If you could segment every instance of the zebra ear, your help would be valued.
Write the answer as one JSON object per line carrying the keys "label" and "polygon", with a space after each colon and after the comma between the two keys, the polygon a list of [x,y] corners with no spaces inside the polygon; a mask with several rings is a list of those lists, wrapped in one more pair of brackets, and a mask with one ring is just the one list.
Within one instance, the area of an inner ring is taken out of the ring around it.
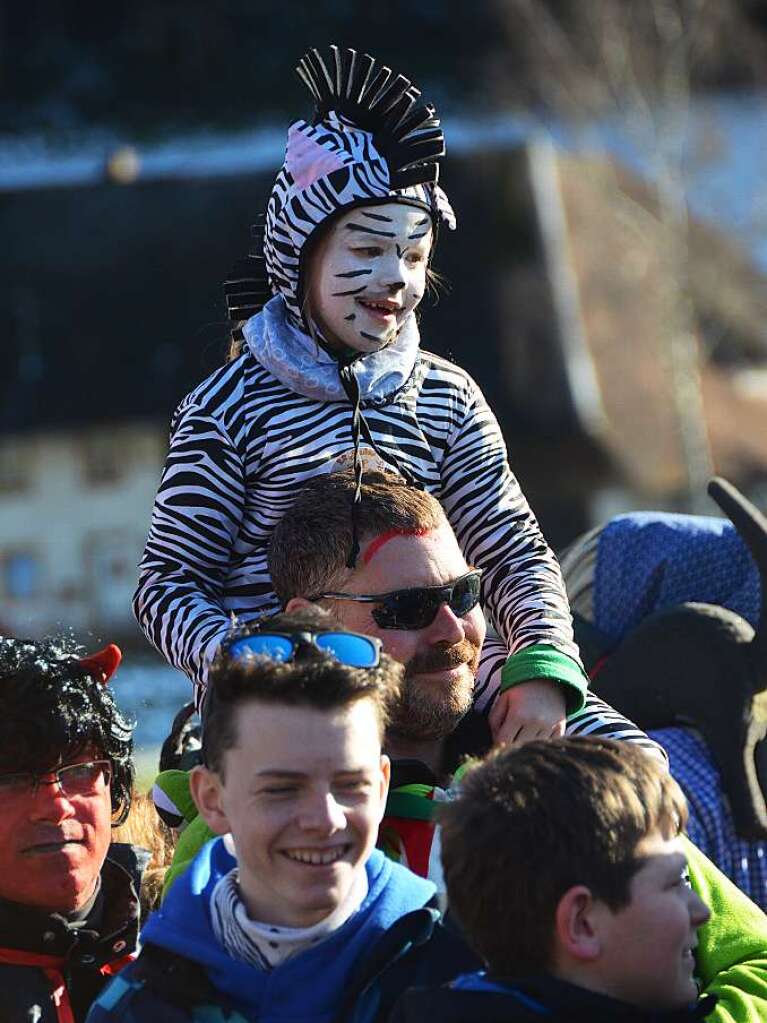
{"label": "zebra ear", "polygon": [[315,49],[310,50],[301,59],[296,70],[315,99],[314,125],[321,123],[332,110],[372,135],[375,147],[387,163],[392,188],[399,189],[418,184],[437,184],[439,161],[445,154],[444,137],[434,107],[422,101],[420,92],[409,79],[376,62],[374,58],[350,48],[342,50],[332,44],[328,61]]}
{"label": "zebra ear", "polygon": [[223,286],[233,340],[237,341],[242,340],[241,324],[260,310],[272,296],[273,292],[269,283],[263,253],[264,215],[259,215],[251,228],[253,240],[253,251],[237,261],[228,274]]}

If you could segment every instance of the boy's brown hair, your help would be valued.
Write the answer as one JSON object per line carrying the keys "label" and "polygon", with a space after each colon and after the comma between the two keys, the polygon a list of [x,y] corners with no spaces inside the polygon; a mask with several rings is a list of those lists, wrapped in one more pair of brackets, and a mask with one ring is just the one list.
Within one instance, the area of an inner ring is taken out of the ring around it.
{"label": "boy's brown hair", "polygon": [[[352,508],[355,492],[354,472],[343,471],[315,477],[308,481],[274,529],[269,545],[268,566],[274,589],[283,606],[293,597],[312,597],[324,591],[339,588],[345,576],[347,559],[353,542],[352,525]],[[354,512],[359,538],[364,541],[391,530],[413,531],[435,529],[447,522],[442,506],[433,496],[410,485],[393,472],[370,471],[363,474],[360,499]]]}
{"label": "boy's brown hair", "polygon": [[527,743],[524,747],[497,751],[465,775],[458,800],[441,807],[443,861],[449,904],[464,928],[468,940],[498,978],[538,975],[552,966],[556,910],[561,897],[574,885],[584,885],[615,912],[630,902],[630,883],[643,861],[636,854],[637,845],[646,836],[659,831],[666,839],[681,833],[687,821],[687,807],[680,789],[661,763],[636,746],[605,739],[565,738]]}
{"label": "boy's brown hair", "polygon": [[263,656],[230,657],[229,650],[233,642],[254,633],[349,632],[322,609],[309,607],[295,612],[278,614],[235,629],[224,643],[211,668],[202,709],[202,759],[206,766],[224,777],[223,764],[226,751],[237,743],[237,708],[253,700],[327,710],[347,706],[361,699],[370,699],[375,709],[382,739],[392,705],[399,696],[404,667],[381,650],[378,666],[368,668],[353,667],[342,663],[321,650],[308,646],[297,659],[282,662]]}

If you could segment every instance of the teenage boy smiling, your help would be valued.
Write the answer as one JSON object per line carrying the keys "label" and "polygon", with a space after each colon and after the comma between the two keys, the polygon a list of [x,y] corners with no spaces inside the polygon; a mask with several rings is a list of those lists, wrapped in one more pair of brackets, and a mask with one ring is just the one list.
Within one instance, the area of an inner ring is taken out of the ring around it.
{"label": "teenage boy smiling", "polygon": [[450,902],[488,971],[464,976],[444,987],[405,994],[397,1023],[416,1023],[428,1013],[434,1023],[539,1023],[689,1023],[706,1018],[715,1009],[716,997],[698,998],[694,955],[698,930],[709,920],[709,909],[689,884],[686,849],[680,837],[688,816],[685,800],[676,783],[660,764],[633,747],[607,740],[563,738],[498,753],[466,775],[459,799],[443,808],[443,858]]}
{"label": "teenage boy smiling", "polygon": [[162,1017],[165,1022],[207,1020],[214,1009],[233,1013],[233,1021],[281,1018],[321,1021],[385,1020],[396,996],[408,985],[426,978],[445,980],[476,960],[463,943],[440,925],[432,883],[389,861],[374,846],[388,791],[389,759],[380,750],[389,707],[399,690],[403,668],[380,651],[379,641],[344,630],[317,609],[279,615],[230,639],[213,669],[203,710],[203,766],[193,769],[192,790],[202,817],[220,837],[205,845],[142,933],[143,950],[137,962],[100,998],[88,1020],[143,1021]]}
{"label": "teenage boy smiling", "polygon": [[390,760],[380,753],[380,723],[371,699],[359,699],[350,705],[329,710],[253,700],[239,708],[237,719],[238,743],[233,747],[208,751],[208,765],[194,769],[191,793],[211,828],[221,835],[231,834],[237,857],[239,891],[252,919],[293,928],[310,928],[341,907],[360,900],[365,888],[363,867],[373,849],[388,790]]}

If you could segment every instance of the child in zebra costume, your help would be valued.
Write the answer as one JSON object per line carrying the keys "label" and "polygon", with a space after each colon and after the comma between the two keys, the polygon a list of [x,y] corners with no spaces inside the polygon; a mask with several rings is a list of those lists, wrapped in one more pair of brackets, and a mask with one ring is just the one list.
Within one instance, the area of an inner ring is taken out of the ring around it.
{"label": "child in zebra costume", "polygon": [[137,619],[150,641],[195,682],[200,696],[210,663],[234,616],[247,619],[279,609],[266,566],[270,533],[307,477],[352,466],[359,482],[364,466],[391,469],[440,498],[468,561],[483,569],[484,605],[506,648],[502,668],[477,686],[496,740],[560,734],[566,714],[581,709],[586,687],[559,568],[509,467],[502,432],[477,386],[460,367],[421,349],[415,310],[424,293],[437,227],[455,228],[455,216],[436,180],[445,142],[435,113],[408,79],[353,51],[332,47],[329,62],[312,49],[296,69],[316,100],[314,118],[290,125],[285,160],[269,198],[261,250],[244,260],[225,288],[240,353],[183,399],[172,422],[170,450],[157,496],[134,604]]}

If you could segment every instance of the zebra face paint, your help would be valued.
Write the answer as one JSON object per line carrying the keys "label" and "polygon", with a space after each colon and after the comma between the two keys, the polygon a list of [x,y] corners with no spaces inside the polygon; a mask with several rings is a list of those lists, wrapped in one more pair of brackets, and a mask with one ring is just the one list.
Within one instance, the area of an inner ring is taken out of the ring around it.
{"label": "zebra face paint", "polygon": [[333,347],[346,347],[365,353],[376,351],[391,343],[422,298],[425,290],[428,259],[432,241],[431,217],[424,210],[397,202],[355,208],[338,218],[321,241],[311,259],[308,271],[308,313],[317,324],[324,338]]}

